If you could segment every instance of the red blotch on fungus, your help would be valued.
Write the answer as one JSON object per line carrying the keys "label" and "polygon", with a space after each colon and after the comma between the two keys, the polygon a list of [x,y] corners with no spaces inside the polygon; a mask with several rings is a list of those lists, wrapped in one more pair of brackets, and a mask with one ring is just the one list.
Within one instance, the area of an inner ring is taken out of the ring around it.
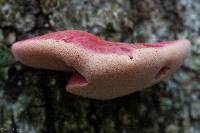
{"label": "red blotch on fungus", "polygon": [[73,85],[77,85],[78,83],[79,86],[83,86],[88,84],[87,80],[79,73],[78,72],[74,72],[71,77],[68,83],[69,84]]}
{"label": "red blotch on fungus", "polygon": [[134,49],[144,48],[153,47],[162,47],[166,45],[164,44],[170,44],[169,42],[167,43],[159,43],[145,44],[133,45],[135,44],[130,45],[129,43],[125,43],[115,42],[106,41],[91,34],[90,33],[77,30],[65,30],[67,31],[62,31],[50,33],[48,34],[33,38],[34,39],[50,39],[57,40],[61,41],[61,40],[67,43],[72,43],[76,45],[95,52],[105,53],[107,53],[126,54],[130,56]]}

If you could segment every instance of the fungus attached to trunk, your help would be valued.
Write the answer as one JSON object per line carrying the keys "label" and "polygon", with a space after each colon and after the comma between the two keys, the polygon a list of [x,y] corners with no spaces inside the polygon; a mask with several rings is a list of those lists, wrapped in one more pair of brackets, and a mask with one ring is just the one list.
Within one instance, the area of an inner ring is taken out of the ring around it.
{"label": "fungus attached to trunk", "polygon": [[189,52],[190,46],[190,42],[186,40],[180,40],[168,42],[156,43],[149,44],[147,43],[133,45],[133,44],[114,42],[106,41],[86,32],[75,30],[67,30],[65,31],[55,32],[44,35],[23,41],[16,42],[12,47],[12,51],[15,57],[24,64],[32,67],[49,69],[53,70],[72,71],[73,73],[66,87],[66,90],[75,94],[97,99],[111,99],[117,97],[126,95],[138,90],[141,90],[154,84],[176,71],[181,65]]}

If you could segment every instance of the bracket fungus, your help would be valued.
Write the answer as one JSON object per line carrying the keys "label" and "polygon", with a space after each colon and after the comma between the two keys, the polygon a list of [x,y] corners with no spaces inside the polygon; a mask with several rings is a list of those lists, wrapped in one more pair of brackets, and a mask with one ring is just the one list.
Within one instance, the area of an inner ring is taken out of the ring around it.
{"label": "bracket fungus", "polygon": [[16,42],[12,46],[12,51],[15,57],[24,64],[32,67],[56,70],[69,71],[74,72],[66,86],[67,91],[75,94],[91,98],[104,100],[126,95],[150,86],[156,83],[176,71],[181,66],[189,51],[190,47],[190,42],[187,40],[180,40],[168,42],[152,43],[146,43],[133,45],[126,43],[106,41],[89,33],[77,30],[65,30],[67,31],[62,31],[50,33],[23,41]]}

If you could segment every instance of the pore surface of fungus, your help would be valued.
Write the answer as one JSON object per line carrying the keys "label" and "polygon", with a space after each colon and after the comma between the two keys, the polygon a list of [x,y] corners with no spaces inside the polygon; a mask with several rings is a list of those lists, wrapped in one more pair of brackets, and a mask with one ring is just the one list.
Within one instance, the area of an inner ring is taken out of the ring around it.
{"label": "pore surface of fungus", "polygon": [[17,42],[12,45],[12,51],[15,57],[24,64],[32,67],[49,69],[53,70],[72,71],[73,73],[69,81],[66,86],[67,91],[78,95],[98,99],[111,99],[116,97],[123,96],[150,86],[176,71],[181,65],[189,52],[190,46],[190,42],[187,40],[180,40],[168,42],[154,43],[132,44],[106,41],[91,34],[86,32],[75,30],[67,30],[47,34],[26,40]]}

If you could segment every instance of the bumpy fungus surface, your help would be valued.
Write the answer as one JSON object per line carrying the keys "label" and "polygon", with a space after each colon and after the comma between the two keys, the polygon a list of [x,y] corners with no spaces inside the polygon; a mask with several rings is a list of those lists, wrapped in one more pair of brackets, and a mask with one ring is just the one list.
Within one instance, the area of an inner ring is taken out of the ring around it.
{"label": "bumpy fungus surface", "polygon": [[187,55],[190,47],[190,42],[186,40],[181,40],[168,42],[154,43],[151,44],[147,43],[139,44],[135,45],[126,43],[114,42],[106,41],[91,34],[86,32],[75,30],[67,30],[65,31],[55,32],[44,35],[23,41],[16,42],[12,47],[12,51],[16,58],[26,65],[38,68],[43,68],[55,70],[74,71],[66,87],[69,92],[87,97],[99,99],[109,99],[125,95],[150,86],[176,71],[180,67]]}
{"label": "bumpy fungus surface", "polygon": [[119,54],[119,55],[122,54],[132,55],[132,52],[134,49],[152,47],[161,47],[167,44],[168,45],[172,43],[168,42],[163,42],[151,44],[143,43],[145,44],[135,45],[131,45],[127,43],[114,42],[106,41],[93,35],[86,32],[71,30],[67,30],[69,31],[63,31],[51,33],[37,37],[33,38],[36,39],[51,39],[61,41],[61,40],[67,43],[73,43],[73,44],[89,50],[91,50],[95,52],[98,52],[106,54],[112,53]]}

